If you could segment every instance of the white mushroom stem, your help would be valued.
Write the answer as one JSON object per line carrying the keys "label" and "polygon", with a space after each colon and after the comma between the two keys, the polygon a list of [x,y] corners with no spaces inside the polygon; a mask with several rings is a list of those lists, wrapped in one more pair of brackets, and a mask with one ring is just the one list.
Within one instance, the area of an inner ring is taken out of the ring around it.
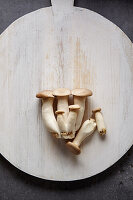
{"label": "white mushroom stem", "polygon": [[64,97],[59,96],[57,97],[58,101],[57,106],[57,110],[65,111],[64,112],[63,117],[64,115],[64,120],[66,120],[68,116],[69,111],[68,100],[68,96],[62,96]]}
{"label": "white mushroom stem", "polygon": [[58,100],[57,105],[57,110],[59,110],[64,111],[63,117],[64,115],[64,119],[66,122],[68,115],[69,112],[68,99],[71,92],[69,89],[65,88],[57,88],[59,89],[55,89],[53,92],[53,95],[57,97]]}
{"label": "white mushroom stem", "polygon": [[74,104],[78,104],[80,106],[80,110],[79,108],[76,122],[76,132],[80,127],[83,119],[85,108],[85,103],[86,97],[84,97],[74,96]]}
{"label": "white mushroom stem", "polygon": [[64,111],[60,110],[56,111],[55,113],[57,116],[57,122],[61,133],[66,133],[67,131],[67,126],[65,121],[64,118],[63,113],[64,115]]}
{"label": "white mushroom stem", "polygon": [[71,133],[69,132],[75,132],[75,130],[76,126],[75,128],[77,116],[77,111],[75,110],[70,110],[67,121],[67,132]]}
{"label": "white mushroom stem", "polygon": [[96,124],[94,119],[88,119],[90,120],[86,120],[83,124],[76,136],[76,137],[73,142],[75,145],[80,146],[80,145],[86,137],[90,136],[95,130],[96,128]]}
{"label": "white mushroom stem", "polygon": [[84,139],[89,136],[94,132],[96,128],[96,124],[94,119],[88,119],[90,120],[86,120],[83,124],[76,136],[74,140],[72,141],[74,142],[69,142],[68,141],[67,146],[73,153],[78,155],[78,153],[79,155],[81,151],[79,146],[80,146]]}
{"label": "white mushroom stem", "polygon": [[54,98],[45,98],[43,99],[42,100],[42,115],[44,123],[48,131],[52,133],[57,134],[58,139],[59,138],[61,137],[60,135],[60,131],[56,120],[54,115],[53,108],[53,102]]}
{"label": "white mushroom stem", "polygon": [[76,123],[76,132],[80,127],[83,119],[85,107],[85,101],[87,96],[92,96],[92,91],[84,88],[78,88],[76,89],[75,89],[71,91],[72,95],[74,95],[74,104],[78,104],[80,107],[80,109],[79,109],[77,118]]}
{"label": "white mushroom stem", "polygon": [[67,133],[69,134],[64,134],[64,136],[62,136],[66,139],[71,139],[75,138],[76,129],[76,125],[77,113],[80,108],[79,105],[73,105],[69,106],[70,111],[69,112],[69,114],[67,120]]}
{"label": "white mushroom stem", "polygon": [[96,112],[95,114],[95,118],[97,126],[98,131],[101,135],[105,135],[106,133],[106,129],[104,121],[103,116],[101,112]]}

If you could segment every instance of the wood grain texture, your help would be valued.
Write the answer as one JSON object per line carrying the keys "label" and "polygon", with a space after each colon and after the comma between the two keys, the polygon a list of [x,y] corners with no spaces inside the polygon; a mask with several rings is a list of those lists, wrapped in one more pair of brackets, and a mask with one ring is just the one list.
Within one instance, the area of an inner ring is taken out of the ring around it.
{"label": "wood grain texture", "polygon": [[[43,8],[22,17],[9,26],[0,36],[0,115],[0,153],[10,162],[18,168],[28,173],[41,178],[52,180],[75,180],[90,177],[104,170],[116,162],[130,148],[133,143],[133,135],[132,133],[133,127],[132,119],[133,113],[133,46],[131,42],[123,32],[115,25],[101,16],[89,10],[73,7],[73,0],[66,4],[62,3],[61,12],[57,12],[56,2],[59,6],[61,0],[53,1],[54,7]],[[41,102],[35,96],[37,92],[46,89],[54,89],[59,87],[70,88],[83,87],[88,88],[93,91],[93,96],[88,98],[86,109],[86,119],[91,115],[91,110],[100,106],[104,116],[107,129],[107,136],[102,140],[97,132],[91,137],[85,141],[81,147],[82,153],[78,157],[70,153],[65,147],[63,141],[55,140],[46,130],[43,124],[41,113]]]}

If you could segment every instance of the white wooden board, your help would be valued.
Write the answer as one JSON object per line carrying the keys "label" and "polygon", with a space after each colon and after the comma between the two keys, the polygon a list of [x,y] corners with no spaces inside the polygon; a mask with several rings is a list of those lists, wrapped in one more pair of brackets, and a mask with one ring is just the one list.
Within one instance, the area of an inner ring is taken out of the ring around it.
{"label": "white wooden board", "polygon": [[[16,167],[29,174],[46,179],[67,181],[81,179],[92,176],[108,168],[124,155],[133,143],[133,46],[131,42],[123,32],[115,25],[103,17],[96,13],[86,9],[73,7],[73,0],[52,0],[53,7],[43,8],[22,17],[9,26],[0,36],[0,134],[0,151],[3,156]],[[65,148],[64,143],[53,138],[44,128],[41,115],[41,102],[35,96],[37,92],[46,89],[53,89],[60,87],[64,87],[72,89],[78,87],[88,88],[92,90],[94,95],[88,99],[86,112],[89,117],[90,111],[99,105],[102,109],[107,129],[107,136],[102,140],[97,131],[92,138],[87,139],[81,147],[82,153],[78,156],[73,155]]]}

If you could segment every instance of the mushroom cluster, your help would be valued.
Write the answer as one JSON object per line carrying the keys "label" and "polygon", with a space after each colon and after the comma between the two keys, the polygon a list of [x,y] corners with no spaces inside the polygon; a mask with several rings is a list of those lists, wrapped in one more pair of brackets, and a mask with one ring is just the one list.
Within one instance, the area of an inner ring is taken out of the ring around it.
{"label": "mushroom cluster", "polygon": [[[92,96],[92,91],[84,88],[70,90],[65,88],[59,88],[52,91],[53,90],[45,90],[37,94],[36,97],[42,99],[42,116],[45,126],[49,132],[51,132],[54,137],[57,138],[62,138],[66,140],[66,144],[69,149],[76,155],[80,154],[81,150],[80,149],[80,145],[84,139],[90,135],[97,129],[101,136],[106,134],[106,130],[104,121],[103,116],[101,112],[101,108],[97,108],[92,111],[92,117],[84,122],[83,121],[84,114],[85,108],[85,103],[86,99],[88,96]],[[57,109],[55,113],[54,112],[53,104],[55,99],[57,100]],[[69,105],[69,96],[72,95],[73,97],[73,105]]]}

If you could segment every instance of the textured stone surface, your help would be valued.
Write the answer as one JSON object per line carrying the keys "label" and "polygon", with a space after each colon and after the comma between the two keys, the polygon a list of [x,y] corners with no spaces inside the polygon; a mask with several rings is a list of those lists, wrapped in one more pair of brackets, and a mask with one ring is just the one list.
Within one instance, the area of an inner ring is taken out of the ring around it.
{"label": "textured stone surface", "polygon": [[[54,182],[41,180],[28,175],[20,171],[14,167],[1,156],[0,157],[0,200],[19,200],[26,199],[30,200],[37,199],[39,200],[44,199],[65,199],[74,199],[74,198],[78,200],[82,199],[87,200],[87,199],[96,200],[111,200],[109,199],[118,200],[129,200],[133,199],[133,146],[124,157],[114,165],[110,168],[104,172],[94,177],[82,181],[70,182]],[[95,0],[76,0],[75,3],[76,6],[87,8],[95,11],[106,17],[117,25],[127,34],[129,38],[133,41],[133,2],[124,0],[123,1],[117,0],[113,1]],[[50,6],[50,1],[46,0],[0,0],[0,33],[5,30],[6,27],[16,19],[23,15],[27,13],[46,6]]]}

